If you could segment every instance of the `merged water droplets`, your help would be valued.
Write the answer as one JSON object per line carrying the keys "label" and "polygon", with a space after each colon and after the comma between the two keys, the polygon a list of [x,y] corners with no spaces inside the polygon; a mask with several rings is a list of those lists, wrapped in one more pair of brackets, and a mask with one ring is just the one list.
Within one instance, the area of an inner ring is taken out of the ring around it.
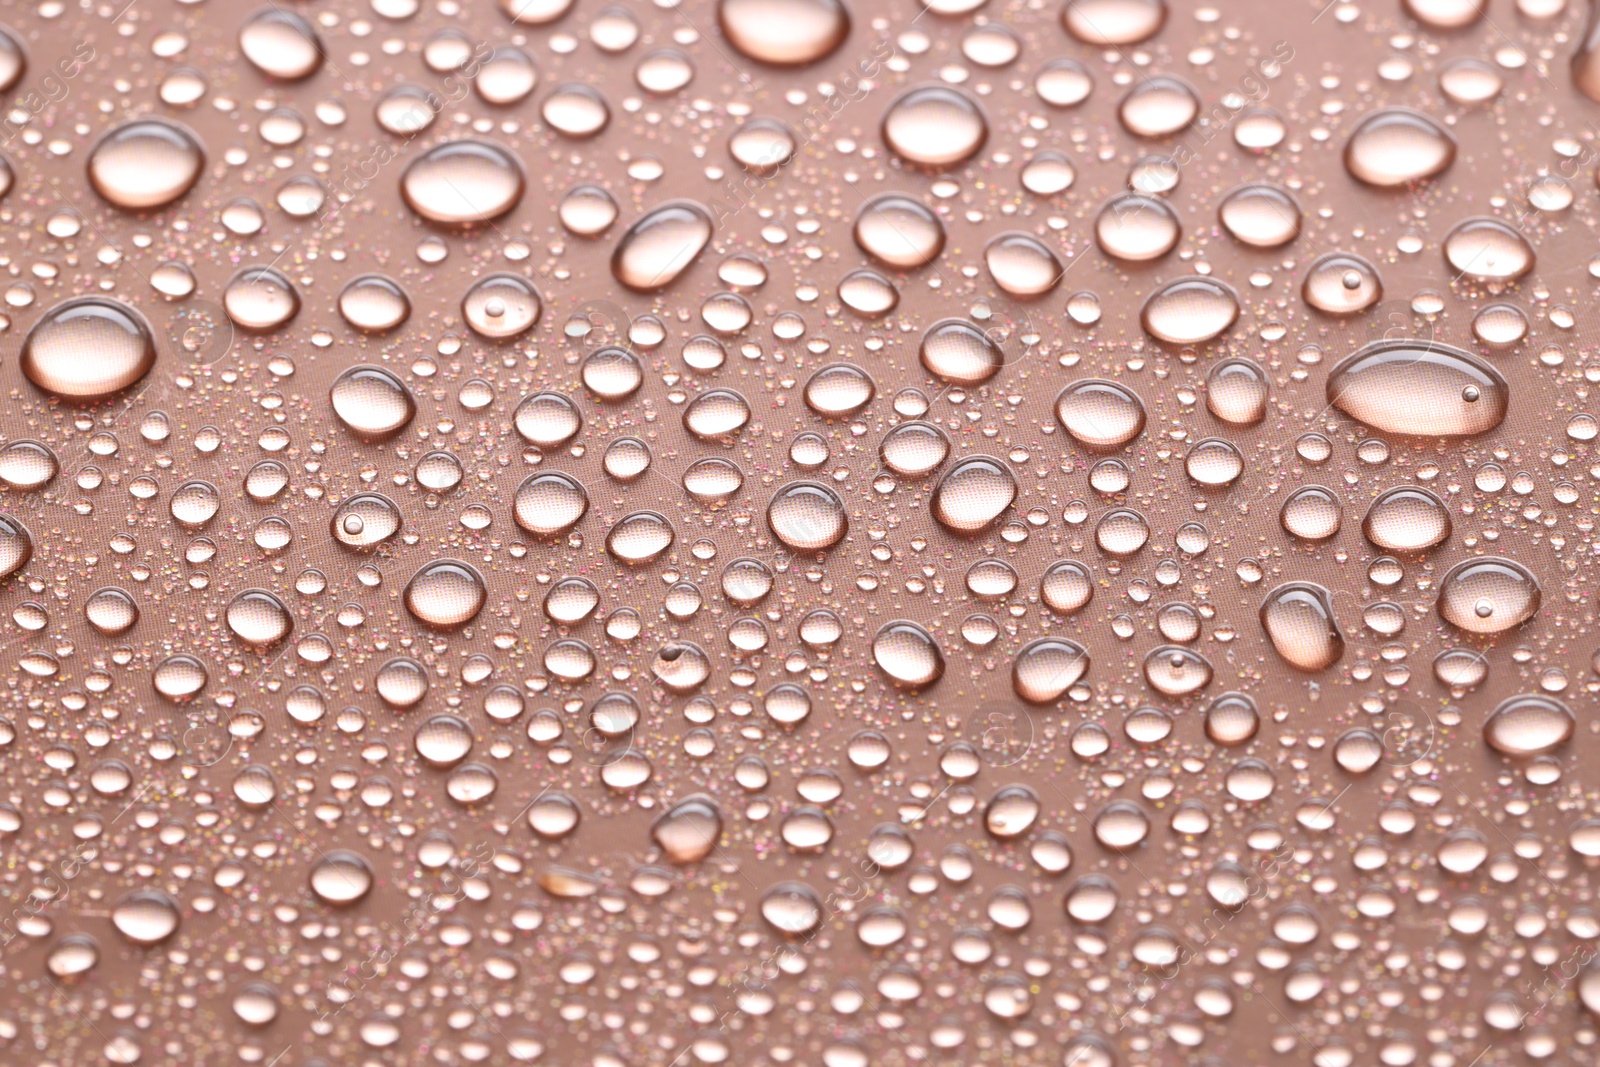
{"label": "merged water droplets", "polygon": [[1504,419],[1510,402],[1510,388],[1502,374],[1469,352],[1437,342],[1421,340],[1383,340],[1367,345],[1339,363],[1328,374],[1326,390],[1328,402],[1346,414],[1380,431],[1414,436],[1470,436],[1493,430]]}

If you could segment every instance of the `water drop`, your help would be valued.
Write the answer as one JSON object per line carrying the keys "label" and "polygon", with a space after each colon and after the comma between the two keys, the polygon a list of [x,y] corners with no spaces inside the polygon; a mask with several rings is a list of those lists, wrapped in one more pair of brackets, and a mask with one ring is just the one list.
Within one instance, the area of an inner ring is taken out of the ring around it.
{"label": "water drop", "polygon": [[1498,634],[1522,624],[1538,612],[1542,601],[1542,591],[1536,578],[1526,567],[1512,559],[1490,556],[1465,560],[1452,567],[1440,580],[1437,605],[1440,616],[1464,632],[1485,635]]}
{"label": "water drop", "polygon": [[1087,651],[1076,642],[1065,638],[1047,637],[1034,640],[1019,650],[1014,659],[1012,669],[1013,690],[1020,699],[1033,704],[1049,704],[1057,700],[1086,675],[1091,664]]}
{"label": "water drop", "polygon": [[965,457],[948,469],[935,486],[930,507],[935,519],[948,530],[960,534],[975,534],[987,528],[1001,517],[1016,499],[1018,487],[1010,468],[1001,460],[981,455]]}
{"label": "water drop", "polygon": [[1025,233],[1013,232],[996,236],[984,248],[985,263],[991,277],[1000,288],[1011,295],[1021,297],[1037,297],[1054,289],[1063,272],[1062,263],[1053,251],[1037,238]]}
{"label": "water drop", "polygon": [[861,249],[887,266],[904,270],[916,269],[932,261],[944,248],[946,237],[944,228],[937,216],[919,202],[898,194],[887,193],[877,195],[866,202],[857,214],[853,229],[854,239]]}
{"label": "water drop", "polygon": [[1177,345],[1191,345],[1213,340],[1231,328],[1239,317],[1240,309],[1237,293],[1225,283],[1204,276],[1191,276],[1176,279],[1161,286],[1147,298],[1140,313],[1141,324],[1147,333],[1161,341]]}
{"label": "water drop", "polygon": [[1343,507],[1336,493],[1325,487],[1317,485],[1307,485],[1296,490],[1286,498],[1280,510],[1280,522],[1283,528],[1293,536],[1306,541],[1322,541],[1331,538],[1339,531],[1342,521]]}
{"label": "water drop", "polygon": [[836,50],[848,36],[851,25],[850,15],[842,0],[718,0],[717,18],[724,37],[739,52],[750,59],[776,66],[802,66],[816,62]]}
{"label": "water drop", "polygon": [[321,67],[325,53],[322,41],[310,22],[297,13],[286,11],[274,5],[254,12],[242,25],[238,37],[240,49],[246,60],[264,75],[288,81],[302,80],[310,76]]}
{"label": "water drop", "polygon": [[1499,372],[1471,353],[1435,341],[1379,340],[1357,351],[1330,370],[1326,387],[1327,401],[1345,414],[1381,431],[1418,436],[1471,436],[1496,428],[1505,417],[1510,395],[1509,385]]}
{"label": "water drop", "polygon": [[1334,616],[1330,593],[1323,587],[1309,582],[1293,581],[1275,587],[1263,601],[1259,614],[1263,628],[1276,651],[1288,663],[1300,671],[1315,672],[1324,670],[1342,658],[1345,643]]}
{"label": "water drop", "polygon": [[921,690],[937,682],[944,672],[944,657],[935,639],[919,624],[904,619],[884,624],[873,638],[871,649],[873,662],[898,685],[915,690]]}
{"label": "water drop", "polygon": [[454,630],[464,626],[476,616],[487,600],[487,589],[482,574],[469,564],[458,560],[443,559],[431,561],[419,568],[405,586],[403,596],[405,606],[413,617],[431,627],[441,630]]}
{"label": "water drop", "polygon": [[1091,46],[1115,46],[1137,44],[1154,36],[1165,24],[1168,12],[1165,0],[1067,0],[1063,7],[1061,16],[1064,28],[1075,39]]}
{"label": "water drop", "polygon": [[1146,424],[1146,411],[1142,400],[1131,390],[1117,383],[1102,379],[1083,379],[1070,384],[1058,395],[1055,406],[1056,417],[1066,431],[1076,442],[1092,451],[1105,452],[1118,450],[1138,437]]}
{"label": "water drop", "polygon": [[1095,237],[1100,249],[1109,256],[1127,262],[1147,262],[1164,256],[1176,246],[1181,236],[1181,226],[1175,210],[1165,200],[1135,192],[1128,192],[1112,197],[1101,208],[1095,219]]}
{"label": "water drop", "polygon": [[590,503],[588,493],[578,480],[563,472],[546,471],[531,475],[520,484],[514,495],[513,511],[515,520],[520,527],[540,537],[553,537],[565,533],[577,524],[587,512]]}
{"label": "water drop", "polygon": [[105,297],[78,297],[59,304],[46,311],[23,339],[20,361],[22,373],[41,390],[70,401],[92,401],[107,397],[136,383],[150,371],[156,361],[156,349],[149,323],[133,309]]}
{"label": "water drop", "polygon": [[1344,164],[1349,173],[1359,180],[1378,187],[1394,187],[1434,177],[1450,167],[1456,157],[1457,145],[1453,136],[1426,114],[1404,108],[1385,108],[1366,116],[1353,130],[1344,150]]}
{"label": "water drop", "polygon": [[1223,199],[1218,209],[1219,220],[1230,235],[1242,243],[1257,248],[1276,248],[1288,243],[1299,235],[1302,221],[1302,210],[1297,200],[1282,187],[1268,183],[1247,183],[1232,190]]}
{"label": "water drop", "polygon": [[768,526],[780,542],[798,551],[815,552],[831,548],[844,538],[849,526],[844,503],[833,490],[817,482],[799,481],[784,486],[775,492],[767,508]]}
{"label": "water drop", "polygon": [[467,226],[496,219],[514,209],[522,198],[526,182],[522,166],[512,151],[491,142],[469,138],[436,145],[409,163],[400,177],[400,192],[407,205],[423,219],[446,226]]}
{"label": "water drop", "polygon": [[225,613],[226,624],[235,637],[247,646],[258,648],[269,646],[286,638],[293,629],[293,620],[290,611],[277,596],[264,589],[247,589],[236,595],[228,604]]}
{"label": "water drop", "polygon": [[409,318],[411,307],[409,297],[396,281],[382,274],[364,274],[352,279],[341,291],[338,298],[338,308],[345,321],[357,329],[372,333],[384,333],[396,329]]}
{"label": "water drop", "polygon": [[906,161],[933,169],[948,169],[970,158],[982,148],[988,137],[988,123],[978,104],[962,91],[946,85],[927,85],[906,90],[889,104],[882,122],[883,139],[890,149]]}
{"label": "water drop", "polygon": [[391,437],[404,429],[415,416],[417,408],[415,399],[408,388],[391,372],[381,367],[369,365],[360,365],[346,370],[334,380],[329,393],[334,413],[344,427],[365,440],[376,441]]}
{"label": "water drop", "polygon": [[186,127],[163,119],[141,119],[122,124],[109,131],[90,149],[87,167],[90,183],[98,194],[117,207],[134,211],[154,210],[176,201],[196,184],[204,167],[205,157],[198,137]]}
{"label": "water drop", "polygon": [[665,517],[654,511],[638,511],[625,516],[616,523],[606,535],[606,551],[621,562],[630,564],[647,562],[654,559],[671,546],[675,538],[675,529]]}
{"label": "water drop", "polygon": [[269,332],[293,319],[301,308],[301,298],[293,283],[275,267],[244,267],[226,283],[223,294],[223,307],[230,320],[240,328],[254,332]]}
{"label": "water drop", "polygon": [[994,377],[1004,365],[1004,354],[998,345],[977,325],[963,319],[947,319],[930,326],[923,336],[918,350],[922,365],[935,377],[949,384],[964,386],[978,385]]}
{"label": "water drop", "polygon": [[1413,552],[1433,547],[1448,539],[1453,529],[1448,509],[1440,499],[1426,489],[1410,486],[1400,486],[1381,493],[1370,505],[1362,524],[1362,531],[1366,538],[1377,547],[1398,552]]}
{"label": "water drop", "polygon": [[1452,227],[1444,237],[1442,248],[1447,263],[1457,275],[1488,282],[1507,282],[1516,280],[1531,271],[1536,263],[1534,251],[1523,234],[1500,220],[1490,217],[1467,218]]}

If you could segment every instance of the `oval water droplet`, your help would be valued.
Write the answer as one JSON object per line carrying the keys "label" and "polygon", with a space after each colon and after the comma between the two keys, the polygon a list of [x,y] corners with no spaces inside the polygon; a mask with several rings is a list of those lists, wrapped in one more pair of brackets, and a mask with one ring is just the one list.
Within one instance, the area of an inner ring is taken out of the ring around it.
{"label": "oval water droplet", "polygon": [[1189,477],[1200,485],[1210,487],[1222,487],[1231,485],[1244,471],[1244,457],[1233,444],[1218,438],[1205,438],[1192,445],[1185,457],[1185,469]]}
{"label": "oval water droplet", "polygon": [[874,663],[898,685],[915,690],[921,690],[936,683],[944,672],[944,658],[938,644],[931,634],[919,624],[906,620],[899,620],[883,625],[873,638],[871,651]]}
{"label": "oval water droplet", "polygon": [[346,370],[334,380],[329,393],[333,410],[340,423],[357,436],[374,441],[386,439],[402,431],[414,418],[417,408],[415,399],[408,388],[390,371],[378,366],[360,365]]}
{"label": "oval water droplet", "polygon": [[91,401],[108,397],[136,383],[150,371],[156,361],[156,349],[149,323],[133,309],[106,297],[78,297],[59,304],[46,311],[23,339],[20,360],[21,372],[39,389],[68,401]]}
{"label": "oval water droplet", "polygon": [[198,137],[186,127],[168,120],[151,118],[126,122],[108,131],[89,151],[87,168],[90,183],[99,195],[117,207],[134,211],[154,210],[176,201],[191,189],[199,179],[205,163],[205,156]]}
{"label": "oval water droplet", "polygon": [[852,415],[866,407],[875,395],[876,387],[871,377],[859,367],[846,363],[833,363],[818,369],[807,381],[802,392],[803,398],[808,407],[822,416],[831,418]]}
{"label": "oval water droplet", "polygon": [[832,489],[818,482],[800,481],[783,486],[775,492],[767,508],[767,524],[780,542],[798,551],[815,552],[831,548],[843,539],[848,530],[848,520],[844,503]]}
{"label": "oval water droplet", "polygon": [[899,194],[885,193],[873,197],[862,206],[856,217],[853,229],[854,240],[861,249],[887,266],[904,270],[921,267],[936,258],[944,248],[946,237],[943,225],[935,214],[919,202]]}
{"label": "oval water droplet", "polygon": [[384,333],[396,329],[408,319],[411,311],[410,298],[397,282],[385,275],[373,273],[357,276],[345,285],[338,298],[338,307],[341,315],[351,326],[368,333]]}
{"label": "oval water droplet", "polygon": [[1292,492],[1285,500],[1280,510],[1280,524],[1291,535],[1305,541],[1324,541],[1337,534],[1342,523],[1343,505],[1334,491],[1319,485],[1306,485]]}
{"label": "oval water droplet", "polygon": [[1300,233],[1303,212],[1297,200],[1285,188],[1269,183],[1247,183],[1232,190],[1223,199],[1218,210],[1219,220],[1232,237],[1244,244],[1259,248],[1276,248],[1294,240]]}
{"label": "oval water droplet", "polygon": [[288,81],[304,80],[320,69],[325,54],[322,41],[310,22],[300,15],[273,5],[256,11],[242,24],[238,38],[240,49],[246,60],[263,74]]}
{"label": "oval water droplet", "polygon": [[1304,672],[1318,672],[1328,668],[1342,657],[1345,643],[1332,609],[1331,595],[1326,588],[1309,582],[1292,581],[1275,587],[1264,599],[1259,612],[1261,624],[1277,653],[1290,665]]}
{"label": "oval water droplet", "polygon": [[1496,428],[1505,417],[1511,389],[1501,373],[1471,353],[1437,342],[1422,340],[1381,340],[1367,345],[1342,361],[1329,373],[1326,388],[1327,401],[1345,414],[1380,431],[1417,436],[1472,436]]}
{"label": "oval water droplet", "polygon": [[229,280],[223,291],[223,307],[229,319],[240,328],[254,332],[269,332],[293,319],[301,308],[301,297],[289,278],[275,268],[269,266],[243,268]]}
{"label": "oval water droplet", "polygon": [[1212,278],[1197,275],[1176,279],[1161,286],[1147,298],[1140,312],[1141,324],[1147,333],[1159,340],[1178,345],[1198,344],[1215,339],[1233,326],[1240,314],[1238,295],[1229,285]]}
{"label": "oval water droplet", "polygon": [[407,205],[418,215],[431,222],[447,226],[468,226],[499,218],[514,209],[523,197],[526,181],[521,163],[511,151],[493,142],[469,138],[435,145],[409,163],[400,176],[400,192]]}
{"label": "oval water droplet", "polygon": [[710,241],[714,228],[713,219],[705,207],[691,200],[675,200],[661,204],[636,220],[619,239],[611,258],[611,270],[615,278],[630,289],[641,292],[655,291],[667,287],[691,265]]}
{"label": "oval water droplet", "polygon": [[265,589],[247,589],[235,596],[227,605],[225,617],[228,628],[239,641],[252,648],[260,648],[272,645],[286,638],[293,629],[293,619],[289,610],[277,596]]}
{"label": "oval water droplet", "polygon": [[917,477],[927,474],[943,464],[950,451],[949,439],[940,428],[929,423],[915,421],[898,425],[887,433],[880,444],[880,457],[888,469],[904,477]]}
{"label": "oval water droplet", "polygon": [[1332,252],[1319,257],[1308,268],[1302,284],[1302,298],[1312,307],[1329,314],[1346,315],[1363,311],[1377,303],[1383,297],[1383,283],[1375,267],[1363,257],[1346,252]]}
{"label": "oval water droplet", "polygon": [[356,903],[369,893],[375,880],[372,870],[362,855],[349,850],[337,849],[324,853],[313,866],[309,876],[310,889],[322,903],[337,906],[345,906]]}
{"label": "oval water droplet", "polygon": [[928,328],[920,341],[919,356],[923,367],[940,380],[954,385],[973,386],[987,381],[1000,371],[1004,363],[1004,352],[978,325],[963,319],[945,319]]}
{"label": "oval water droplet", "polygon": [[577,524],[587,512],[590,501],[584,486],[575,478],[563,472],[546,471],[531,475],[521,483],[514,496],[513,511],[515,520],[520,527],[540,537],[553,537],[565,533]]}
{"label": "oval water droplet", "polygon": [[1039,239],[1026,233],[1012,232],[996,236],[984,248],[985,263],[990,276],[1001,289],[1015,297],[1036,297],[1052,291],[1063,273],[1063,265],[1054,252]]}
{"label": "oval water droplet", "polygon": [[1048,704],[1057,700],[1086,675],[1091,663],[1087,650],[1076,642],[1065,638],[1047,637],[1034,640],[1019,650],[1013,661],[1012,674],[1013,690],[1020,699],[1033,704]]}
{"label": "oval water droplet", "polygon": [[1000,460],[989,456],[977,455],[964,458],[949,468],[936,485],[930,507],[935,519],[948,530],[960,534],[978,533],[1000,519],[1017,497],[1018,486],[1009,466]]}
{"label": "oval water droplet", "polygon": [[348,498],[336,508],[330,523],[331,532],[336,540],[347,547],[362,550],[374,548],[395,536],[401,528],[402,520],[400,509],[393,501],[378,493],[361,493]]}
{"label": "oval water droplet", "polygon": [[1483,735],[1487,744],[1500,754],[1517,757],[1532,756],[1552,751],[1564,745],[1574,734],[1576,727],[1575,717],[1563,703],[1543,695],[1528,694],[1511,697],[1497,706],[1484,721]]}
{"label": "oval water droplet", "polygon": [[1138,437],[1146,423],[1146,409],[1138,395],[1118,383],[1102,379],[1083,379],[1070,384],[1058,395],[1055,406],[1056,418],[1071,437],[1082,446],[1096,452],[1106,452],[1118,450]]}
{"label": "oval water droplet", "polygon": [[1380,548],[1398,552],[1421,551],[1443,543],[1452,533],[1452,523],[1448,509],[1440,499],[1426,489],[1412,486],[1400,486],[1381,493],[1370,505],[1362,524],[1362,532],[1369,541]]}
{"label": "oval water droplet", "polygon": [[405,586],[403,593],[404,604],[412,616],[430,627],[441,630],[454,630],[464,626],[476,616],[487,600],[487,588],[482,574],[469,564],[459,560],[443,559],[430,562],[419,568]]}
{"label": "oval water droplet", "polygon": [[630,564],[647,562],[654,559],[669,548],[675,539],[675,530],[669,521],[659,513],[651,511],[638,511],[623,517],[609,531],[606,538],[606,551],[621,562]]}
{"label": "oval water droplet", "polygon": [[684,410],[683,425],[693,435],[703,441],[725,441],[745,427],[749,422],[751,411],[748,403],[741,393],[730,389],[713,389],[695,398]]}
{"label": "oval water droplet", "polygon": [[1174,76],[1158,74],[1141,78],[1119,103],[1118,115],[1123,127],[1134,135],[1147,138],[1165,138],[1178,133],[1190,126],[1199,115],[1201,104],[1197,91],[1185,81]]}
{"label": "oval water droplet", "polygon": [[1354,178],[1378,187],[1394,187],[1437,176],[1452,165],[1458,152],[1455,138],[1428,115],[1405,108],[1385,108],[1368,115],[1357,124],[1346,144],[1343,158],[1346,169]]}
{"label": "oval water droplet", "polygon": [[1127,262],[1147,262],[1164,256],[1176,246],[1182,234],[1179,218],[1173,208],[1163,199],[1134,192],[1120,193],[1106,201],[1097,214],[1094,226],[1096,242],[1106,255]]}
{"label": "oval water droplet", "polygon": [[1152,38],[1164,26],[1168,12],[1166,0],[1068,0],[1063,6],[1061,16],[1064,27],[1071,36],[1088,45],[1113,46],[1136,44]]}
{"label": "oval water droplet", "polygon": [[552,391],[538,391],[525,396],[513,414],[513,423],[519,435],[529,443],[544,448],[552,448],[572,440],[582,428],[582,418],[576,405],[564,394]]}
{"label": "oval water droplet", "polygon": [[1205,657],[1190,649],[1174,645],[1164,645],[1153,649],[1144,660],[1143,669],[1146,680],[1158,692],[1171,697],[1187,696],[1209,685],[1214,673],[1212,665]]}
{"label": "oval water droplet", "polygon": [[851,25],[850,15],[842,0],[718,0],[717,18],[724,37],[739,52],[750,59],[776,66],[801,66],[816,62],[835,51],[848,36]]}
{"label": "oval water droplet", "polygon": [[1488,282],[1510,282],[1522,277],[1533,269],[1536,257],[1532,247],[1522,233],[1498,219],[1490,217],[1476,217],[1463,220],[1448,231],[1442,242],[1442,250],[1447,263],[1457,275]]}
{"label": "oval water droplet", "polygon": [[969,159],[982,148],[988,137],[988,122],[977,102],[961,90],[945,85],[924,85],[904,91],[887,106],[882,123],[882,136],[888,147],[905,161],[936,170],[951,168]]}
{"label": "oval water droplet", "polygon": [[1486,635],[1498,634],[1522,624],[1537,613],[1542,603],[1542,591],[1536,578],[1524,565],[1512,559],[1491,556],[1469,559],[1456,564],[1440,579],[1437,607],[1441,617],[1465,632]]}

